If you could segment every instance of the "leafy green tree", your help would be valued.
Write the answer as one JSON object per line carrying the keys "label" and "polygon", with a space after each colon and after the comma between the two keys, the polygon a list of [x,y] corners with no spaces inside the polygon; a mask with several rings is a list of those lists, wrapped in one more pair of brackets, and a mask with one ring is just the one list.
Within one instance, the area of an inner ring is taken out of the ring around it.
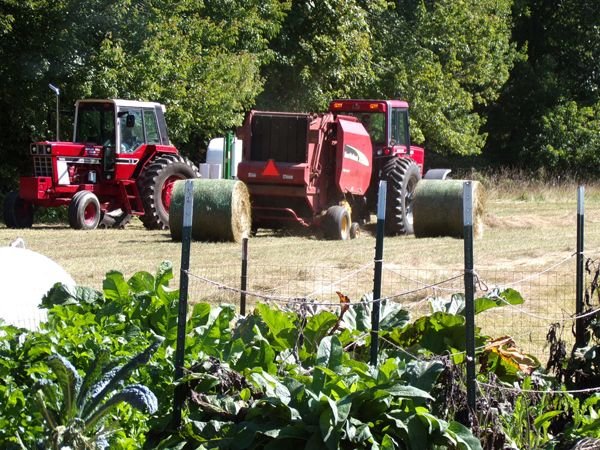
{"label": "leafy green tree", "polygon": [[489,130],[491,138],[485,151],[490,157],[504,163],[535,168],[545,168],[552,172],[572,170],[579,174],[591,175],[598,172],[594,156],[598,149],[597,140],[587,138],[597,124],[593,117],[600,100],[600,13],[594,0],[567,0],[556,3],[539,0],[515,1],[515,42],[526,52],[527,58],[518,63],[491,114]]}
{"label": "leafy green tree", "polygon": [[378,33],[376,40],[381,43],[376,60],[380,69],[377,96],[406,98],[412,103],[413,138],[437,153],[466,155],[479,153],[487,138],[481,129],[486,119],[486,107],[497,98],[518,54],[510,42],[511,24],[510,1],[475,1],[471,0],[418,2],[406,0],[372,18],[382,26],[372,26]]}
{"label": "leafy green tree", "polygon": [[[7,190],[18,174],[26,172],[28,143],[33,139],[54,138],[54,96],[48,88],[48,82],[61,88],[61,105],[68,111],[76,99],[91,97],[116,97],[158,101],[166,104],[171,139],[178,145],[197,152],[198,143],[240,123],[244,114],[264,86],[259,70],[269,57],[268,43],[278,32],[290,2],[275,0],[233,0],[228,2],[187,0],[169,1],[112,2],[107,0],[26,0],[22,2],[6,0],[0,10],[0,56],[4,62],[0,69],[0,127],[3,139],[0,155],[4,161],[0,191]],[[68,124],[61,126],[61,138],[68,138]]]}
{"label": "leafy green tree", "polygon": [[[358,96],[365,94],[365,87],[370,85],[374,76],[372,65],[372,31],[367,9],[360,0],[322,0],[320,1],[293,1],[291,9],[287,15],[280,34],[270,43],[275,57],[265,69],[266,89],[258,100],[258,107],[265,109],[304,111],[317,111],[325,109],[332,98]],[[381,7],[381,1],[376,1],[370,8]]]}

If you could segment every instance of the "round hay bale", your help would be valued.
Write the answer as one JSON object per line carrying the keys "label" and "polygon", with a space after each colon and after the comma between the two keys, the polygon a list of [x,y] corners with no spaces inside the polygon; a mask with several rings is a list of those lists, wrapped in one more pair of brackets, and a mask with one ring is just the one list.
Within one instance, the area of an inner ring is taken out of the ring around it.
{"label": "round hay bale", "polygon": [[[244,236],[249,236],[251,227],[251,211],[249,191],[243,182],[234,180],[193,179],[193,202],[192,239],[202,241],[229,241],[240,242]],[[169,223],[172,240],[182,240],[184,196],[186,180],[180,180],[175,183],[171,198],[169,217]]]}
{"label": "round hay bale", "polygon": [[[463,238],[464,229],[463,218],[463,190],[464,180],[424,180],[418,182],[414,192],[413,215],[414,234],[417,238],[447,236],[459,238]],[[475,237],[480,237],[483,233],[484,192],[480,183],[472,180],[473,190],[473,231]]]}

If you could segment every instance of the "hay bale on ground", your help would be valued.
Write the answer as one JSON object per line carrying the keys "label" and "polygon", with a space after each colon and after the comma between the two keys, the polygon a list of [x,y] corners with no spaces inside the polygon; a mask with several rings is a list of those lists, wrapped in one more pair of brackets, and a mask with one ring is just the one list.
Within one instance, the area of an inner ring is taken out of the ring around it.
{"label": "hay bale on ground", "polygon": [[[463,222],[463,190],[464,180],[420,180],[415,189],[413,207],[413,217],[414,233],[416,237],[432,237],[447,236],[459,238],[463,238],[464,227]],[[473,229],[475,237],[480,237],[483,233],[484,193],[483,188],[479,182],[473,180]]]}
{"label": "hay bale on ground", "polygon": [[[250,235],[251,223],[251,211],[249,191],[243,182],[235,180],[227,180],[193,179],[193,200],[192,239],[203,241],[229,241],[240,242],[243,237]],[[176,181],[172,194],[169,215],[169,223],[172,240],[182,240],[184,195],[186,180]]]}

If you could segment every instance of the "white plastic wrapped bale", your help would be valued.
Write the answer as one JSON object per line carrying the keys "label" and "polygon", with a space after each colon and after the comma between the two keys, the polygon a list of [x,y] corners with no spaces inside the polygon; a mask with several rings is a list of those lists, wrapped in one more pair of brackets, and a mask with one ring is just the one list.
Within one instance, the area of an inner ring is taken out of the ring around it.
{"label": "white plastic wrapped bale", "polygon": [[55,283],[60,282],[66,285],[75,286],[76,284],[72,277],[57,263],[44,255],[24,248],[14,247],[0,247],[0,318],[9,324],[30,329],[37,329],[40,322],[45,321],[47,317],[46,310],[38,308],[43,297]]}

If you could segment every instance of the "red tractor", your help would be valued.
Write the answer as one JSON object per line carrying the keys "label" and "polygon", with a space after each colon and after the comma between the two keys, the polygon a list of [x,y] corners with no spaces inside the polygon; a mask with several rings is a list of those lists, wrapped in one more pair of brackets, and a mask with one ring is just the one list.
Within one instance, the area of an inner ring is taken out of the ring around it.
{"label": "red tractor", "polygon": [[[289,223],[321,226],[328,238],[344,240],[355,236],[361,223],[366,223],[375,211],[379,180],[387,180],[386,233],[390,235],[413,233],[412,206],[414,190],[423,173],[424,149],[410,144],[408,103],[397,100],[335,100],[330,103],[329,111],[322,115],[255,111],[250,112],[240,132],[243,143],[243,158],[238,167],[238,177],[248,185],[252,201],[253,228],[277,228]],[[426,178],[445,178],[449,170],[437,169],[426,173]]]}
{"label": "red tractor", "polygon": [[134,215],[139,216],[145,227],[149,229],[168,229],[168,217],[171,193],[175,181],[199,176],[198,169],[188,160],[182,157],[169,141],[163,105],[151,102],[112,100],[80,100],[76,102],[73,142],[38,142],[31,145],[30,151],[33,162],[33,176],[21,178],[19,191],[8,193],[4,205],[4,219],[7,226],[13,228],[27,228],[33,225],[33,214],[35,206],[52,207],[67,205],[70,227],[77,229],[93,229],[99,226],[110,227],[124,227]]}

